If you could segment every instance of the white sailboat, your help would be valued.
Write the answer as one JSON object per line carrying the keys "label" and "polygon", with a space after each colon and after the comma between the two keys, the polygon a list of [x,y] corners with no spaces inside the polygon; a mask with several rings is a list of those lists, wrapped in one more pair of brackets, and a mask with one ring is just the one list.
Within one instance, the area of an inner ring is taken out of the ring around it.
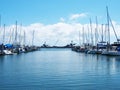
{"label": "white sailboat", "polygon": [[[120,56],[120,51],[116,48],[118,48],[118,46],[120,46],[119,42],[120,40],[118,38],[113,25],[110,17],[108,11],[108,7],[106,7],[107,9],[107,15],[108,29],[108,33],[109,39],[107,45],[107,49],[106,50],[102,52],[102,55],[117,56]],[[116,37],[118,45],[117,43],[116,46],[117,46],[114,50],[113,48],[113,45],[110,44],[110,30],[109,25],[111,24]]]}

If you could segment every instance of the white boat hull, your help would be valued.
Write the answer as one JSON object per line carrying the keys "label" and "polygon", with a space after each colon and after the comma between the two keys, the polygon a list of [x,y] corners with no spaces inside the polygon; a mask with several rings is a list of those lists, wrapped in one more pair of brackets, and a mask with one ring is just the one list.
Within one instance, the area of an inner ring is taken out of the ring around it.
{"label": "white boat hull", "polygon": [[116,56],[120,56],[120,52],[116,51],[103,51],[102,54],[103,55]]}

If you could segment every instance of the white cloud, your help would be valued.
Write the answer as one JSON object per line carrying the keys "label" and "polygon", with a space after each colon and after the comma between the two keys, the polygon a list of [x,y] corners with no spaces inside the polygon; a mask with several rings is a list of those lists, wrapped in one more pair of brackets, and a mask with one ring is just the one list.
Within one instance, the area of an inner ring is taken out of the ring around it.
{"label": "white cloud", "polygon": [[62,16],[60,19],[61,22],[65,22],[65,20]]}
{"label": "white cloud", "polygon": [[[27,26],[22,26],[22,29],[20,25],[18,25],[18,42],[20,39],[21,43],[23,43],[24,37],[24,30],[26,34],[26,41],[25,43],[29,45],[31,45],[32,44],[33,30],[35,31],[34,44],[37,45],[41,45],[45,42],[50,45],[56,45],[54,44],[59,45],[65,45],[71,42],[71,41],[75,41],[73,42],[79,44],[79,31],[80,33],[80,38],[81,44],[83,41],[83,31],[82,29],[84,25],[84,29],[85,37],[86,38],[90,41],[91,37],[90,34],[91,36],[90,24],[88,23],[87,25],[87,23],[83,25],[84,24],[78,23],[70,23],[64,22],[65,20],[64,18],[60,18],[61,21],[57,23],[53,24],[49,24],[47,25],[40,23],[34,23]],[[6,44],[7,42],[8,44],[11,36],[11,44],[14,40],[15,36],[15,25],[9,25],[11,26],[6,26],[5,40]],[[77,19],[82,17],[86,17],[86,14],[82,13],[83,14],[75,14],[71,16],[71,20]],[[118,36],[118,33],[120,33],[120,26],[117,22],[113,21],[112,21],[116,32]],[[116,40],[114,33],[114,31],[113,31],[111,26],[110,25],[111,40],[112,42]],[[92,35],[95,40],[95,32],[96,24],[92,23],[92,27],[93,31]],[[99,39],[99,42],[101,39],[101,24],[98,24]],[[3,37],[3,26],[1,29],[0,37],[0,41],[2,41]],[[105,27],[104,25],[104,29],[105,31]],[[21,32],[21,36],[19,35]],[[88,34],[89,31],[89,36]],[[89,26],[89,30],[88,28]],[[118,37],[120,37],[119,35]],[[105,34],[104,35],[105,37]],[[57,41],[57,44],[56,43]]]}
{"label": "white cloud", "polygon": [[[17,28],[18,34],[18,40],[16,41],[19,41],[20,40],[22,44],[24,39],[24,37],[23,39],[24,35],[24,30],[26,34],[26,44],[32,45],[30,44],[32,44],[33,30],[35,30],[35,35],[34,44],[37,45],[41,45],[45,42],[47,42],[47,44],[52,45],[54,45],[56,43],[57,39],[58,41],[57,45],[65,45],[71,42],[71,40],[76,41],[75,38],[76,40],[76,36],[78,36],[78,31],[82,25],[80,24],[70,24],[62,22],[57,22],[59,23],[46,25],[40,23],[36,23],[26,26],[22,26],[22,29],[18,24],[18,30]],[[12,26],[7,26],[6,29],[5,37],[6,41],[4,42],[9,43],[8,41],[8,37],[9,39],[11,35],[13,40],[10,42],[13,42],[15,37],[15,25],[10,25]],[[3,28],[2,29],[1,36],[0,38],[2,42],[3,31]],[[12,30],[10,33],[10,28],[12,28]],[[21,31],[21,36],[19,35],[20,33]],[[20,39],[21,37],[21,41]]]}
{"label": "white cloud", "polygon": [[87,14],[85,13],[82,13],[78,14],[74,14],[70,16],[70,20],[74,20],[79,18],[83,18],[87,16]]}

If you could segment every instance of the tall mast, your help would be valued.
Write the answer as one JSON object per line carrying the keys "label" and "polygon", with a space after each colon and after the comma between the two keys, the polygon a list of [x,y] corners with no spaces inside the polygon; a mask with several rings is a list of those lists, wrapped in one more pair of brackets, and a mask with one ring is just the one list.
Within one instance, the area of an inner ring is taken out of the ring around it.
{"label": "tall mast", "polygon": [[107,24],[105,24],[105,42],[107,42]]}
{"label": "tall mast", "polygon": [[108,7],[106,7],[107,13],[107,19],[108,31],[108,42],[110,45],[110,31],[109,24],[110,26],[109,21],[109,16]]}
{"label": "tall mast", "polygon": [[118,40],[118,37],[114,27],[111,19],[109,15],[108,8],[109,7],[105,7],[107,8],[107,17],[108,25],[108,29],[109,33],[108,31],[109,35],[108,33],[109,37],[109,44],[110,42],[110,32],[109,25],[110,23],[112,27],[116,38],[118,43],[120,40],[119,38]]}
{"label": "tall mast", "polygon": [[26,38],[25,29],[24,32],[24,45],[26,44],[25,41],[26,43]]}
{"label": "tall mast", "polygon": [[20,26],[19,38],[19,44],[21,44],[22,40],[21,35],[22,27],[22,23]]}
{"label": "tall mast", "polygon": [[13,38],[15,29],[13,27],[11,37],[11,44],[15,43],[14,42],[14,36]]}
{"label": "tall mast", "polygon": [[4,27],[3,31],[4,29],[3,34],[3,45],[5,42],[5,25],[4,23]]}
{"label": "tall mast", "polygon": [[101,34],[102,41],[103,43],[103,23],[102,25],[102,36]]}
{"label": "tall mast", "polygon": [[79,33],[79,47],[81,45],[80,40],[80,30]]}
{"label": "tall mast", "polygon": [[16,25],[15,36],[15,43],[17,43],[17,22],[16,20]]}
{"label": "tall mast", "polygon": [[10,36],[8,42],[10,45],[12,33],[12,29],[10,29]]}
{"label": "tall mast", "polygon": [[32,47],[34,43],[34,35],[35,31],[34,29],[32,35],[33,33],[32,43]]}
{"label": "tall mast", "polygon": [[0,16],[0,31],[1,29],[1,14]]}
{"label": "tall mast", "polygon": [[119,38],[118,40],[118,37],[114,27],[111,19],[109,15],[109,17],[110,23],[113,29],[115,36],[117,40],[118,43],[120,40]]}
{"label": "tall mast", "polygon": [[88,37],[87,35],[88,40],[87,38],[88,42],[87,40],[88,44],[90,44],[90,40],[89,42],[90,38],[90,34],[89,36],[90,33],[89,26],[87,26],[88,30]]}
{"label": "tall mast", "polygon": [[85,40],[84,33],[84,25],[82,29],[83,31],[83,46],[85,44]]}
{"label": "tall mast", "polygon": [[1,14],[0,17],[0,31],[2,31],[1,22]]}
{"label": "tall mast", "polygon": [[96,17],[96,22],[95,35],[95,45],[97,45],[98,39],[98,24],[97,15]]}
{"label": "tall mast", "polygon": [[92,24],[91,19],[90,17],[90,22],[91,34],[91,41],[92,45],[94,45],[93,42],[93,37],[92,28]]}

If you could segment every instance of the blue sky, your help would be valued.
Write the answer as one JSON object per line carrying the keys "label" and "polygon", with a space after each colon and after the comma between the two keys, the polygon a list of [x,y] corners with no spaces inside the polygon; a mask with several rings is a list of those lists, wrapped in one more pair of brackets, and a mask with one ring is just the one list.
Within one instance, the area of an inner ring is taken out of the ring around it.
{"label": "blue sky", "polygon": [[[79,43],[79,39],[78,32],[81,31],[82,33],[82,28],[86,23],[88,26],[85,26],[86,34],[87,32],[87,27],[88,29],[89,23],[89,19],[91,18],[93,23],[95,23],[95,19],[96,15],[98,18],[99,28],[101,31],[101,24],[106,24],[106,6],[110,7],[109,8],[109,13],[111,17],[112,21],[114,21],[114,24],[116,31],[119,31],[120,25],[120,11],[119,13],[120,5],[120,0],[0,0],[0,13],[2,17],[2,27],[4,23],[5,24],[6,24],[8,30],[10,30],[10,28],[15,28],[11,25],[15,24],[15,23],[17,19],[19,26],[22,22],[23,27],[21,28],[27,31],[25,32],[29,34],[28,35],[27,37],[29,40],[28,45],[31,41],[32,35],[32,31],[35,30],[36,35],[35,35],[37,39],[36,38],[35,43],[38,45],[42,44],[46,41],[48,44],[53,45],[56,41],[60,41],[57,43],[60,44],[64,45],[71,42],[71,40],[72,40],[77,43]],[[113,32],[113,30],[111,30],[112,43],[114,40],[115,42],[115,36]],[[93,24],[93,29],[95,29],[95,24]],[[10,33],[11,32],[8,32],[8,38]],[[81,35],[81,41],[82,39],[82,34]],[[1,35],[3,34],[1,33],[0,33]],[[93,34],[94,36],[94,31]]]}
{"label": "blue sky", "polygon": [[[105,18],[106,12],[106,5],[108,5],[110,14],[113,20],[114,19],[116,21],[120,21],[119,17],[120,15],[119,9],[120,7],[119,2],[120,4],[120,0],[0,0],[0,13],[2,16],[2,22],[8,24],[12,24],[17,20],[22,23],[26,25],[33,23],[40,22],[46,24],[50,24],[55,23],[60,21],[58,20],[62,17],[67,19],[69,15],[76,13],[89,13],[89,17],[93,18],[93,20],[95,16],[104,16]],[[80,20],[80,22],[82,22],[86,23],[90,20]]]}

